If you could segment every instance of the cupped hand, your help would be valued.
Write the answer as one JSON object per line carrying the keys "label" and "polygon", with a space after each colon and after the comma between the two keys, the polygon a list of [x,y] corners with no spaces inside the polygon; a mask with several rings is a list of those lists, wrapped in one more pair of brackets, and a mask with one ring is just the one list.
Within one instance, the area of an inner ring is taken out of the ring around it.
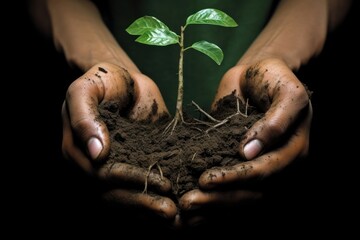
{"label": "cupped hand", "polygon": [[[120,108],[128,118],[136,120],[150,119],[154,121],[168,111],[158,88],[150,78],[136,71],[128,71],[116,65],[107,63],[101,63],[94,66],[70,85],[67,91],[65,100],[62,108],[63,130],[62,150],[64,157],[74,162],[82,169],[106,184],[106,186],[113,186],[105,191],[104,198],[108,201],[123,205],[129,208],[144,209],[154,214],[170,221],[174,219],[177,212],[175,204],[171,199],[165,196],[171,189],[171,184],[169,180],[154,173],[148,175],[146,170],[122,163],[115,164],[110,167],[105,164],[110,150],[110,138],[108,130],[105,124],[101,119],[97,110],[100,103],[116,100],[121,104]],[[148,189],[153,190],[154,194],[143,193],[145,178],[147,178]],[[157,104],[157,110],[152,107],[154,100]]]}
{"label": "cupped hand", "polygon": [[[263,111],[265,115],[249,129],[239,144],[239,153],[246,161],[230,167],[220,167],[207,170],[200,177],[199,181],[200,189],[191,191],[183,195],[180,201],[180,209],[191,217],[186,220],[191,223],[194,219],[206,218],[211,214],[202,214],[196,215],[195,212],[211,212],[214,208],[218,209],[222,206],[229,208],[238,206],[242,203],[247,203],[263,197],[262,187],[270,177],[282,171],[296,160],[304,157],[308,154],[310,129],[312,117],[312,109],[308,90],[298,79],[291,69],[282,61],[278,59],[266,59],[251,65],[238,65],[229,70],[224,76],[220,84],[212,108],[217,109],[216,102],[223,97],[235,91],[239,98]],[[199,211],[199,209],[206,209],[206,211]]]}

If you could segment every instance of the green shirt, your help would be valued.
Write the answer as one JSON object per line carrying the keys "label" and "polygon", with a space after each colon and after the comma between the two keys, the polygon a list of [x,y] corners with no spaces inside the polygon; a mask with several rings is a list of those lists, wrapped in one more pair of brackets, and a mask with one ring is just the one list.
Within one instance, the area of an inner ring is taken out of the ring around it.
{"label": "green shirt", "polygon": [[219,83],[224,73],[236,63],[266,23],[273,1],[267,0],[183,0],[179,1],[169,0],[110,0],[111,23],[110,27],[119,43],[142,72],[154,80],[158,85],[170,112],[174,114],[177,94],[179,51],[179,46],[176,44],[163,47],[146,45],[135,42],[136,36],[129,35],[125,30],[130,24],[138,18],[147,15],[154,16],[163,22],[175,33],[180,34],[180,26],[184,25],[188,16],[204,8],[215,8],[223,11],[232,17],[238,23],[239,27],[231,28],[209,25],[189,25],[185,32],[185,48],[193,43],[202,40],[214,43],[222,49],[224,54],[224,60],[220,66],[207,56],[195,50],[191,49],[185,52],[184,59],[184,108],[187,109],[192,100],[199,104],[204,110],[208,111],[217,89]]}

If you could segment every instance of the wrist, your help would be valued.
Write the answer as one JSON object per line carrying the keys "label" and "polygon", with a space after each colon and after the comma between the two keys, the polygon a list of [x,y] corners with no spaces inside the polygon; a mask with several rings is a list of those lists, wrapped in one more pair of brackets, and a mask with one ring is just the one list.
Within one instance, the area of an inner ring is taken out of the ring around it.
{"label": "wrist", "polygon": [[302,62],[301,58],[297,55],[293,53],[284,51],[283,52],[281,47],[276,47],[268,45],[266,46],[258,47],[249,49],[238,62],[237,64],[240,65],[252,65],[265,60],[270,59],[277,59],[285,63],[290,69],[294,70],[299,68]]}
{"label": "wrist", "polygon": [[83,71],[87,71],[93,66],[101,62],[108,62],[129,70],[139,71],[135,65],[119,45],[103,21],[99,11],[91,1],[52,0],[48,0],[48,9],[51,20],[53,39],[58,50],[63,52],[70,65],[74,65]]}
{"label": "wrist", "polygon": [[140,71],[137,67],[132,61],[123,49],[121,48],[107,28],[103,28],[102,31],[92,35],[89,41],[83,38],[78,41],[67,41],[62,45],[64,49],[65,55],[67,60],[71,65],[75,65],[82,70],[86,71],[95,65],[99,63],[105,62],[109,63],[114,64],[129,71],[140,72]]}
{"label": "wrist", "polygon": [[111,46],[111,44],[105,44],[101,42],[97,43],[94,40],[90,43],[88,42],[79,47],[68,46],[64,45],[64,51],[66,58],[70,65],[74,65],[84,71],[88,70],[95,65],[104,62],[114,64],[123,68],[128,69],[125,63],[121,60],[120,55],[121,55],[120,50],[118,50],[116,46]]}
{"label": "wrist", "polygon": [[326,1],[315,1],[307,0],[297,1],[285,0],[280,2],[271,18],[265,27],[244,55],[240,62],[251,63],[269,58],[275,58],[280,59],[287,64],[290,69],[297,70],[301,65],[306,63],[313,57],[320,53],[324,45],[327,33],[328,21],[328,13]]}

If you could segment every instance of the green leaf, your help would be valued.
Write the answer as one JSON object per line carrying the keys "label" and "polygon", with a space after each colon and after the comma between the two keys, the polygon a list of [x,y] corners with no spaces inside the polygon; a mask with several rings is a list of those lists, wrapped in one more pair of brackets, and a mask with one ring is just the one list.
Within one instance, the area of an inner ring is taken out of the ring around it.
{"label": "green leaf", "polygon": [[203,24],[216,25],[226,27],[234,27],[238,26],[238,25],[233,18],[228,15],[220,10],[216,9],[212,9],[210,8],[208,9],[204,9],[199,11],[194,14],[189,16],[186,21],[186,25],[195,24]]}
{"label": "green leaf", "polygon": [[173,44],[179,43],[179,36],[175,33],[167,29],[161,28],[157,28],[150,31],[145,32],[136,39],[136,43],[137,42],[149,45],[161,46],[165,46]]}
{"label": "green leaf", "polygon": [[216,45],[212,43],[205,41],[200,41],[195,43],[191,46],[191,47],[198,51],[203,53],[210,57],[212,59],[219,65],[220,65],[223,59],[223,53],[221,49]]}
{"label": "green leaf", "polygon": [[156,18],[152,16],[145,16],[140,18],[139,18],[132,23],[126,30],[129,34],[134,35],[141,35],[145,33],[145,32],[152,31],[155,29],[164,29],[169,30],[169,28],[162,22]]}

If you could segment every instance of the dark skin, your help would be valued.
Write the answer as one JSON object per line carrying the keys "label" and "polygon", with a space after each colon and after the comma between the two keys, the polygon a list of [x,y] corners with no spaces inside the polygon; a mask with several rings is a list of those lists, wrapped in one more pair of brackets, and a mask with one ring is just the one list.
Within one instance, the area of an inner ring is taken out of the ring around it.
{"label": "dark skin", "polygon": [[[51,26],[41,25],[43,29],[53,36],[56,47],[63,52],[69,63],[75,65],[84,71],[84,75],[78,78],[69,86],[62,110],[63,123],[63,152],[65,157],[75,162],[86,172],[103,182],[120,184],[104,191],[104,199],[129,208],[140,208],[170,225],[177,227],[190,226],[201,220],[211,218],[211,213],[220,207],[229,208],[239,206],[243,203],[259,199],[263,194],[260,187],[250,188],[248,184],[260,186],[275,174],[284,170],[296,160],[304,157],[308,154],[312,109],[310,99],[306,89],[293,72],[298,69],[310,59],[320,53],[325,42],[328,31],[336,27],[346,14],[351,2],[342,0],[282,0],[266,26],[233,68],[229,69],[220,82],[213,106],[217,100],[235,91],[237,96],[244,100],[249,99],[252,103],[265,112],[265,116],[253,125],[239,144],[239,153],[249,161],[231,167],[210,169],[202,174],[199,180],[200,189],[190,191],[181,197],[179,206],[183,214],[179,216],[176,204],[166,196],[171,187],[169,180],[152,172],[148,178],[149,188],[153,189],[153,194],[147,194],[142,192],[147,170],[119,163],[109,170],[99,167],[107,158],[110,148],[110,138],[105,124],[98,117],[97,107],[100,103],[116,99],[123,103],[123,108],[132,107],[127,117],[137,120],[145,119],[151,116],[153,122],[168,111],[160,92],[153,80],[143,74],[127,55],[104,24],[100,15],[94,4],[87,0],[34,0],[34,9],[42,9],[47,12],[39,15],[48,18],[38,22],[50,22]],[[151,112],[151,103],[155,100],[159,106],[155,114]]]}
{"label": "dark skin", "polygon": [[[215,101],[235,89],[243,99],[249,98],[253,100],[255,104],[266,112],[265,116],[257,122],[253,126],[246,134],[245,138],[239,143],[239,151],[242,156],[250,160],[231,167],[209,169],[202,174],[199,180],[200,189],[193,190],[184,194],[180,200],[181,209],[185,212],[194,212],[193,216],[187,220],[188,222],[197,221],[214,221],[226,215],[226,210],[232,211],[242,203],[246,204],[261,199],[263,195],[262,186],[269,178],[282,171],[296,160],[300,159],[306,156],[308,152],[312,109],[308,94],[305,88],[291,71],[280,61],[276,59],[267,59],[249,67],[244,67],[237,66],[229,70],[222,80]],[[257,157],[250,158],[244,151],[244,146],[254,139],[259,139],[264,147]],[[216,210],[216,219],[208,212]],[[257,75],[249,74],[254,70],[258,71]],[[281,147],[271,148],[277,144]],[[289,135],[288,129],[293,129]],[[271,81],[275,77],[278,81]],[[239,78],[239,82],[232,80]],[[263,96],[256,98],[253,96]]]}
{"label": "dark skin", "polygon": [[[147,170],[121,163],[114,165],[111,169],[101,168],[95,168],[92,162],[96,163],[104,161],[109,152],[110,142],[106,126],[98,117],[97,107],[99,103],[116,99],[122,99],[124,109],[136,102],[128,117],[136,119],[147,119],[151,111],[151,100],[155,99],[159,106],[157,114],[153,116],[153,120],[167,112],[164,102],[156,85],[148,78],[141,74],[135,74],[130,77],[128,72],[118,66],[107,63],[102,63],[93,67],[85,74],[71,84],[63,109],[64,130],[63,135],[63,145],[64,155],[73,160],[86,171],[106,182],[126,182],[139,187],[139,189],[115,188],[103,193],[106,200],[131,207],[141,207],[173,222],[175,226],[191,225],[205,216],[208,211],[198,211],[199,207],[206,210],[214,206],[223,205],[227,207],[251,200],[259,199],[262,195],[262,191],[249,189],[246,185],[242,188],[228,187],[240,182],[246,182],[256,180],[266,181],[266,177],[273,175],[284,168],[297,158],[306,156],[308,149],[309,131],[312,115],[311,107],[306,89],[298,80],[292,72],[278,60],[271,59],[248,68],[236,67],[230,69],[221,82],[215,101],[220,98],[229,94],[234,91],[240,92],[239,97],[244,98],[263,92],[266,85],[267,93],[264,97],[267,101],[253,102],[262,107],[266,113],[264,118],[258,121],[247,134],[240,146],[248,142],[256,137],[265,143],[267,138],[273,145],[289,126],[295,124],[295,134],[291,134],[281,147],[241,164],[231,167],[209,170],[203,173],[199,179],[200,189],[191,191],[183,195],[178,203],[187,219],[181,219],[177,214],[176,204],[170,199],[164,196],[171,190],[171,185],[169,180],[152,172],[148,179],[149,187],[155,190],[159,195],[150,195],[142,192]],[[108,147],[103,149],[96,159],[91,160],[92,142],[88,140],[89,153],[82,152],[83,146],[78,146],[72,141],[75,137],[73,128],[79,130],[76,136],[83,138],[82,142],[95,136],[102,140],[101,144]],[[282,122],[284,131],[275,130],[274,126],[265,126],[271,122]],[[269,81],[275,74],[287,76],[277,81]],[[249,76],[249,72],[255,68],[262,73],[255,76]],[[239,82],[233,81],[235,75],[240,75]],[[268,135],[264,131],[259,135],[260,129],[269,129]],[[101,72],[99,68],[104,69],[107,73]],[[224,194],[223,187],[228,189]],[[76,118],[70,118],[69,113]],[[135,112],[140,108],[142,112]],[[271,150],[271,143],[267,145]],[[246,157],[243,151],[239,152]],[[293,119],[299,119],[294,123]]]}
{"label": "dark skin", "polygon": [[[62,111],[63,115],[63,152],[65,157],[74,161],[86,172],[98,178],[102,181],[114,183],[119,182],[126,182],[131,186],[140,186],[138,190],[123,188],[111,189],[104,193],[104,198],[108,201],[114,201],[119,204],[126,205],[130,207],[136,207],[140,206],[161,216],[167,219],[174,219],[177,212],[175,203],[167,197],[160,197],[156,195],[150,195],[142,192],[144,183],[147,175],[147,170],[135,167],[127,164],[119,163],[112,166],[111,169],[95,167],[92,163],[100,164],[105,160],[109,153],[110,149],[110,141],[107,129],[105,123],[100,120],[97,110],[98,103],[118,99],[124,103],[123,108],[133,105],[133,109],[129,114],[129,118],[141,120],[142,119],[148,119],[150,114],[154,121],[162,114],[167,114],[168,112],[157,86],[147,77],[139,73],[130,73],[125,70],[113,64],[105,63],[100,63],[92,68],[85,74],[71,84],[68,90]],[[147,179],[149,188],[154,189],[160,194],[165,194],[171,190],[171,184],[169,180],[151,172]],[[93,161],[90,157],[97,153],[91,152],[93,146],[98,144],[106,146]],[[80,142],[87,142],[89,151],[84,153],[82,145],[77,145],[74,141],[76,137],[80,138]],[[152,100],[155,100],[158,104],[158,112],[154,115],[151,108]],[[94,138],[101,139],[99,143]],[[143,110],[141,112],[137,111],[139,109]],[[71,118],[68,116],[77,116]]]}

